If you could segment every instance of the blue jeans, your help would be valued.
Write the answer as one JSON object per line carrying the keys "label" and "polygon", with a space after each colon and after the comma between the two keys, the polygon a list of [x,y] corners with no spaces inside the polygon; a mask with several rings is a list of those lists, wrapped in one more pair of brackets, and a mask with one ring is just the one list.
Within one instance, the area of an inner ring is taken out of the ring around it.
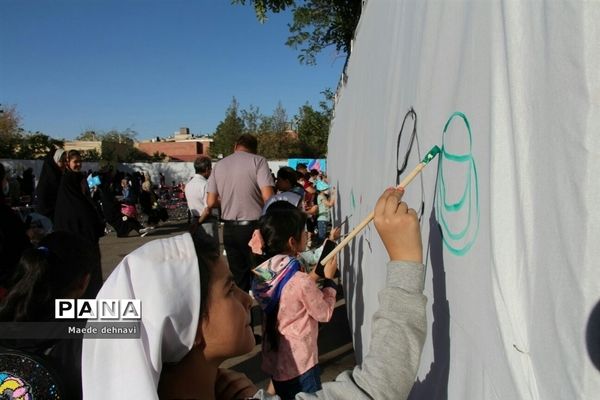
{"label": "blue jeans", "polygon": [[316,365],[299,376],[290,380],[284,381],[277,381],[273,380],[273,384],[277,395],[281,397],[282,400],[294,400],[297,393],[314,393],[322,389],[320,378],[320,369],[318,365]]}
{"label": "blue jeans", "polygon": [[318,234],[319,242],[323,242],[326,238],[328,221],[322,220],[318,220],[317,223]]}

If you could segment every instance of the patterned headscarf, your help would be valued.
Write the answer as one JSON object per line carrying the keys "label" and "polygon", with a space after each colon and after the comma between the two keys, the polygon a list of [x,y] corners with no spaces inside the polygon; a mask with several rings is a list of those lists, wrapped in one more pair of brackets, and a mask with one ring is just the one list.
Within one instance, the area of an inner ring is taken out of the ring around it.
{"label": "patterned headscarf", "polygon": [[268,314],[272,313],[279,302],[282,291],[284,287],[294,274],[300,270],[301,266],[300,262],[294,257],[287,255],[276,255],[265,262],[253,270],[255,276],[252,283],[252,291],[255,298],[264,312]]}

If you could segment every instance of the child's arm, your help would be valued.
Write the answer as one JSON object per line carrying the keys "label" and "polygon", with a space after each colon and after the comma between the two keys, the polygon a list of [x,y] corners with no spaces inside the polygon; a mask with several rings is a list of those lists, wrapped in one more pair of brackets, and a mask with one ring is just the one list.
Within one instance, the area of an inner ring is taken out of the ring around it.
{"label": "child's arm", "polygon": [[[331,318],[335,307],[337,290],[335,283],[331,280],[337,269],[337,257],[330,260],[325,268],[325,277],[323,290],[319,289],[311,275],[308,275],[309,279],[302,281],[302,298],[301,300],[310,316],[319,322],[328,322]],[[317,275],[313,271],[311,274]]]}
{"label": "child's arm", "polygon": [[335,205],[336,199],[336,190],[334,186],[331,190],[331,197],[330,195],[329,199],[325,199],[325,203],[327,207],[331,207]]}
{"label": "child's arm", "polygon": [[222,400],[240,399],[251,398],[258,390],[254,383],[247,378],[245,374],[232,370],[219,368],[217,374],[215,385],[215,395],[217,399]]}
{"label": "child's arm", "polygon": [[322,390],[314,394],[301,393],[297,395],[296,400],[321,399],[379,399],[402,400],[407,398],[415,379],[426,334],[426,297],[422,294],[424,281],[424,267],[422,263],[422,248],[418,218],[413,210],[409,210],[401,200],[402,191],[388,190],[380,198],[375,209],[375,225],[391,260],[388,264],[386,287],[379,294],[380,307],[373,317],[371,341],[369,351],[362,364],[351,371],[346,371],[339,375],[334,382],[324,383]]}

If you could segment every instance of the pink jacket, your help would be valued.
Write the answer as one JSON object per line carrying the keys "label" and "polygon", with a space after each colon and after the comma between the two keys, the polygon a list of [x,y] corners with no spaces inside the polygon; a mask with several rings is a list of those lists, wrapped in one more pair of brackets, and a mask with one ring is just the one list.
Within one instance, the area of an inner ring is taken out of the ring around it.
{"label": "pink jacket", "polygon": [[262,369],[277,381],[285,381],[296,377],[307,371],[318,363],[318,349],[317,345],[318,329],[318,322],[328,322],[331,318],[336,301],[336,290],[328,286],[320,291],[315,282],[305,273],[297,271],[284,288],[281,295],[278,317],[278,329],[280,333],[278,352],[270,350],[266,340],[263,344],[263,358]]}

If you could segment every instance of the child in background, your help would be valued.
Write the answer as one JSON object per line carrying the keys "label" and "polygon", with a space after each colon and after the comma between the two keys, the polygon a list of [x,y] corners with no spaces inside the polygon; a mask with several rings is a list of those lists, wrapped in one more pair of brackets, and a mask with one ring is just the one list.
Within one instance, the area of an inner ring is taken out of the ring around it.
{"label": "child in background", "polygon": [[148,225],[151,227],[156,227],[160,221],[166,222],[169,216],[166,209],[158,203],[158,197],[152,188],[151,182],[147,180],[142,183],[142,191],[140,194],[139,200],[142,210],[148,217]]}
{"label": "child in background", "polygon": [[316,185],[317,195],[317,203],[318,209],[317,216],[318,244],[320,245],[325,240],[327,233],[327,229],[331,222],[331,209],[335,204],[335,188],[331,189],[331,194],[329,185],[323,181],[319,180]]}
{"label": "child in background", "polygon": [[254,270],[256,276],[253,282],[252,291],[264,313],[263,370],[271,376],[276,393],[284,400],[293,399],[298,392],[313,393],[321,389],[317,344],[318,322],[328,322],[332,315],[336,299],[336,287],[332,280],[337,268],[337,262],[334,258],[325,268],[326,278],[321,291],[316,284],[318,277],[314,272],[307,274],[301,271],[301,265],[296,256],[306,248],[307,236],[305,229],[306,215],[286,201],[274,203],[259,221],[260,231],[264,244],[263,253],[267,260]]}
{"label": "child in background", "polygon": [[303,197],[305,191],[301,184],[298,181],[298,173],[292,168],[287,166],[283,166],[278,170],[276,180],[276,188],[278,193],[285,192],[293,192]]}

